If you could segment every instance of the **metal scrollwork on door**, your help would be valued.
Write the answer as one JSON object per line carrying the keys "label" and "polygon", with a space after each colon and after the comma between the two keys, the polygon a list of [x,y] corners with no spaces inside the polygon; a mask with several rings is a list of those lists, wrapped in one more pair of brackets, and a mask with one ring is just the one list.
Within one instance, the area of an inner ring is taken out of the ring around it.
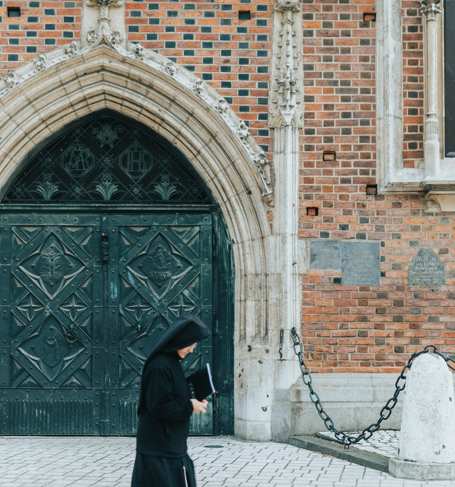
{"label": "metal scrollwork on door", "polygon": [[186,203],[203,204],[212,202],[211,196],[200,179],[182,153],[162,137],[140,124],[123,116],[107,110],[103,110],[80,119],[64,128],[43,148],[37,152],[29,155],[25,162],[24,169],[13,183],[3,199],[4,203],[45,203],[164,204]]}

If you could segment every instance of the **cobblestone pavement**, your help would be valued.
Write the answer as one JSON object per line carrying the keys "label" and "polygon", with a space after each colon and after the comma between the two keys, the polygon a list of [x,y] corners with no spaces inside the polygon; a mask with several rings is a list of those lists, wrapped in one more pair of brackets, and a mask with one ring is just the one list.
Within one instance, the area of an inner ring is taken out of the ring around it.
{"label": "cobblestone pavement", "polygon": [[[218,437],[202,438],[190,438],[190,453],[195,461],[198,474],[199,487],[348,487],[453,487],[453,482],[418,482],[398,480],[380,472],[291,446],[269,442],[265,443],[244,442],[228,437]],[[0,437],[0,487],[7,487],[129,487],[134,455],[134,438],[106,438]]]}
{"label": "cobblestone pavement", "polygon": [[[399,437],[400,433],[399,431],[387,430],[381,431],[381,430],[374,433],[372,437],[367,441],[363,440],[354,446],[355,448],[384,455],[388,457],[397,456],[399,447]],[[321,432],[319,436],[330,438],[334,438],[333,433],[327,432]],[[360,432],[355,432],[351,435],[356,436]]]}

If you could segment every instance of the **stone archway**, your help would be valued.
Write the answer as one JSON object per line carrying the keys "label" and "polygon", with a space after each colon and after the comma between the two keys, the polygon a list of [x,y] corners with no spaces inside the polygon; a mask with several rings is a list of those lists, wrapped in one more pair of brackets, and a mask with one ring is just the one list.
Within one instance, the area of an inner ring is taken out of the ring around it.
{"label": "stone archway", "polygon": [[269,275],[272,271],[273,245],[264,197],[270,197],[271,187],[265,157],[249,135],[247,126],[232,113],[223,99],[190,74],[154,54],[149,57],[141,50],[130,52],[102,45],[79,52],[75,44],[63,51],[57,51],[14,73],[10,73],[0,89],[0,130],[3,136],[0,142],[0,191],[4,192],[10,180],[21,168],[20,163],[31,150],[68,123],[90,113],[106,108],[119,112],[146,125],[172,143],[188,158],[219,204],[233,242],[235,272],[235,433],[242,437],[261,440],[271,438],[271,415],[274,386],[274,357],[269,346],[273,335],[270,325],[270,315],[279,316],[276,299],[272,298]]}

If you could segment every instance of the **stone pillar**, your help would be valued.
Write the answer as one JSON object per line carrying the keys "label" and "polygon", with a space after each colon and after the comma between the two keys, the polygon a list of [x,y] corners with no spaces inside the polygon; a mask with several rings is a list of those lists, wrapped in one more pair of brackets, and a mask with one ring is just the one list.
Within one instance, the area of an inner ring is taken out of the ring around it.
{"label": "stone pillar", "polygon": [[396,477],[420,480],[444,480],[455,479],[455,405],[453,376],[444,359],[436,354],[427,353],[416,358],[408,375],[402,412],[400,443],[399,458],[390,458],[389,467],[389,472]]}
{"label": "stone pillar", "polygon": [[299,281],[298,249],[299,195],[299,138],[302,122],[303,79],[302,62],[302,16],[300,0],[277,0],[275,4],[274,17],[273,52],[270,123],[273,139],[273,160],[275,179],[275,205],[273,221],[273,229],[272,256],[274,254],[271,286],[275,290],[273,299],[277,305],[273,308],[280,311],[271,315],[275,381],[272,411],[272,438],[284,441],[289,437],[291,424],[290,389],[298,376],[297,362],[291,348],[290,329],[294,326],[300,331],[300,303],[301,289]]}
{"label": "stone pillar", "polygon": [[377,143],[377,178],[380,191],[384,191],[390,183],[396,179],[403,166],[403,134],[402,77],[402,47],[401,0],[376,0],[376,10],[377,14],[376,59]]}
{"label": "stone pillar", "polygon": [[426,90],[426,109],[424,131],[424,143],[425,175],[426,179],[437,179],[440,174],[440,130],[438,114],[439,100],[439,71],[438,62],[439,56],[438,49],[439,45],[438,38],[438,26],[437,26],[442,9],[440,0],[422,0],[421,10],[425,20],[425,28],[426,40],[425,44],[426,68],[425,76]]}

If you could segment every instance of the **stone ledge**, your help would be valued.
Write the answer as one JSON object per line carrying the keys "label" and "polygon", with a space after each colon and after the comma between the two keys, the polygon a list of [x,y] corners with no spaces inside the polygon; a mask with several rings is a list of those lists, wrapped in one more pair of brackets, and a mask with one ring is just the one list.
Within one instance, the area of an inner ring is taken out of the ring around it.
{"label": "stone ledge", "polygon": [[423,463],[410,461],[397,458],[389,458],[388,471],[393,477],[425,481],[430,480],[451,480],[455,479],[455,463],[442,464],[432,463]]}
{"label": "stone ledge", "polygon": [[377,453],[363,451],[354,447],[346,448],[331,440],[324,439],[309,435],[300,435],[289,438],[288,443],[294,446],[332,456],[356,464],[384,472],[388,473],[388,457]]}

